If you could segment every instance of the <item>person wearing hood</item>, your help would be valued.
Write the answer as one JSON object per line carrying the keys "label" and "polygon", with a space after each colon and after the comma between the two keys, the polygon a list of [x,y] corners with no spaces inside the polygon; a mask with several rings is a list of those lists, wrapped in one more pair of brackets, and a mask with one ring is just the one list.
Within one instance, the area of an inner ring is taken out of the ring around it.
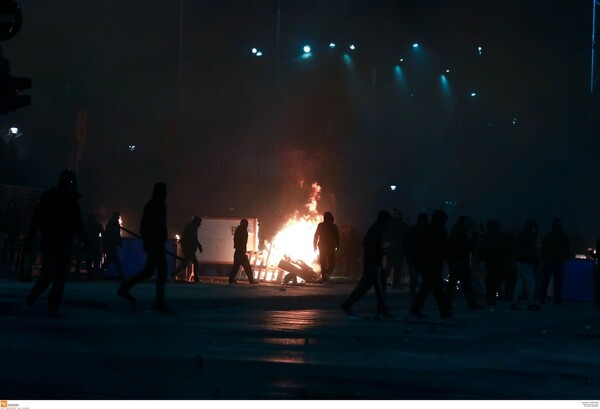
{"label": "person wearing hood", "polygon": [[352,306],[373,287],[377,298],[377,316],[394,317],[385,301],[382,288],[383,268],[383,259],[385,252],[383,238],[384,231],[392,217],[389,212],[383,210],[379,212],[376,222],[369,229],[363,240],[363,273],[359,282],[356,287],[350,295],[344,302],[341,307],[348,317],[354,317],[352,310]]}
{"label": "person wearing hood", "polygon": [[80,211],[78,185],[75,173],[69,170],[65,170],[60,175],[57,186],[44,193],[35,207],[28,233],[24,241],[25,252],[31,255],[33,251],[33,243],[38,230],[40,234],[40,251],[42,255],[42,267],[40,275],[27,297],[26,301],[28,305],[33,306],[39,296],[51,285],[51,289],[48,298],[48,316],[52,318],[61,318],[59,307],[64,291],[65,283],[70,267],[75,233],[84,244],[84,249],[88,250],[91,246]]}
{"label": "person wearing hood", "polygon": [[425,230],[421,240],[417,244],[417,253],[422,255],[423,258],[422,263],[423,267],[422,274],[423,282],[419,289],[416,297],[410,307],[409,314],[419,318],[426,317],[422,310],[426,299],[432,291],[433,292],[441,319],[451,318],[452,314],[450,310],[444,294],[442,276],[444,264],[448,261],[449,253],[449,241],[445,225],[448,219],[446,213],[439,209],[433,212],[431,218],[431,222]]}
{"label": "person wearing hood", "polygon": [[168,238],[167,225],[167,212],[165,203],[167,194],[167,186],[164,182],[159,182],[154,185],[152,197],[144,207],[140,230],[144,250],[147,255],[146,261],[143,270],[128,279],[121,284],[118,290],[117,295],[135,304],[136,300],[128,291],[138,283],[150,278],[155,270],[157,270],[155,311],[166,313],[175,313],[172,309],[168,307],[165,301],[165,286],[167,278],[167,266],[165,250],[165,243]]}
{"label": "person wearing hood", "polygon": [[237,284],[236,277],[240,268],[242,266],[250,284],[258,284],[258,281],[254,277],[254,273],[247,254],[248,230],[248,219],[242,219],[234,234],[234,261],[229,274],[229,285]]}
{"label": "person wearing hood", "polygon": [[339,233],[337,225],[334,224],[334,218],[331,212],[324,212],[324,221],[319,223],[315,232],[313,242],[314,250],[319,250],[319,259],[321,268],[322,282],[328,282],[336,264],[336,256],[335,252],[339,249]]}
{"label": "person wearing hood", "polygon": [[519,299],[524,287],[527,292],[528,309],[534,311],[540,310],[540,307],[534,302],[535,292],[535,275],[534,268],[538,267],[540,263],[537,252],[538,226],[537,222],[528,219],[524,228],[519,234],[517,244],[517,256],[515,266],[517,277],[515,289],[513,295],[511,308],[514,310],[523,310],[519,303]]}
{"label": "person wearing hood", "polygon": [[571,254],[569,237],[564,230],[562,226],[562,221],[558,218],[554,218],[552,230],[543,237],[541,251],[541,256],[543,264],[541,289],[539,299],[541,304],[545,303],[548,288],[551,278],[553,278],[553,297],[554,303],[558,305],[562,304],[562,290],[564,267]]}

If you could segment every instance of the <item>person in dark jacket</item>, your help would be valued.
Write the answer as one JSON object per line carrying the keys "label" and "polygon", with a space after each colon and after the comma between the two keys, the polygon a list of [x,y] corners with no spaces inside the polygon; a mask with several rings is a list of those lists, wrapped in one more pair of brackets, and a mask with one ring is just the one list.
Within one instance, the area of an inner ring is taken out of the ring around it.
{"label": "person in dark jacket", "polygon": [[527,292],[528,305],[527,308],[535,311],[541,308],[534,302],[535,294],[535,274],[534,270],[540,263],[537,252],[538,226],[537,222],[532,220],[528,220],[525,225],[524,229],[519,233],[517,241],[516,258],[515,268],[517,276],[517,281],[513,295],[511,308],[514,310],[523,310],[519,303],[519,299],[524,287]]}
{"label": "person in dark jacket", "polygon": [[247,255],[248,227],[248,219],[242,219],[238,227],[236,228],[234,236],[234,261],[229,274],[229,285],[236,284],[236,280],[235,278],[238,273],[240,267],[243,267],[250,284],[259,284],[254,278],[254,274]]}
{"label": "person in dark jacket", "polygon": [[172,274],[175,277],[192,263],[195,282],[200,282],[199,275],[199,263],[196,254],[196,250],[203,252],[202,246],[198,240],[198,229],[202,223],[202,219],[198,216],[194,216],[191,221],[186,224],[180,242],[181,249],[183,254],[183,260],[178,267]]}
{"label": "person in dark jacket", "polygon": [[122,282],[125,280],[125,275],[123,271],[122,264],[119,255],[119,249],[122,244],[122,240],[120,230],[120,212],[114,212],[106,225],[103,244],[106,253],[102,270],[106,271],[110,264],[113,263]]}
{"label": "person in dark jacket", "polygon": [[175,313],[172,309],[168,307],[165,301],[165,287],[167,276],[167,266],[165,250],[165,243],[168,238],[167,225],[167,211],[165,202],[167,194],[167,186],[164,182],[159,182],[154,185],[152,197],[145,205],[141,222],[140,231],[143,242],[143,248],[147,255],[146,262],[143,270],[128,279],[122,283],[118,290],[117,295],[127,300],[135,303],[136,299],[129,294],[129,290],[138,283],[150,278],[155,269],[157,273],[155,311],[166,313]]}
{"label": "person in dark jacket", "polygon": [[399,289],[401,285],[402,271],[405,256],[404,251],[404,244],[409,228],[408,224],[403,220],[401,210],[394,208],[392,214],[393,216],[385,232],[385,241],[389,243],[389,247],[386,253],[386,263],[384,271],[384,279],[382,282],[384,294],[385,293],[389,276],[392,271],[392,288]]}
{"label": "person in dark jacket", "polygon": [[74,172],[65,169],[60,175],[58,185],[42,195],[34,211],[28,233],[24,242],[25,251],[31,255],[33,251],[33,243],[38,230],[40,234],[40,251],[42,255],[42,269],[40,275],[27,297],[27,304],[33,306],[38,297],[52,284],[48,300],[48,316],[52,318],[60,318],[59,307],[64,290],[67,275],[70,270],[70,266],[75,232],[84,244],[84,248],[89,249],[91,245],[84,226],[78,201],[80,196],[76,176]]}
{"label": "person in dark jacket", "polygon": [[447,215],[440,209],[434,211],[431,218],[431,222],[424,231],[422,238],[417,244],[418,263],[423,265],[422,276],[423,282],[417,294],[409,309],[409,314],[418,317],[424,317],[425,315],[422,311],[424,303],[429,294],[433,291],[441,319],[453,317],[444,295],[442,277],[444,263],[448,261],[449,253],[449,243],[445,225],[447,221]]}
{"label": "person in dark jacket", "polygon": [[319,249],[319,259],[321,270],[322,282],[328,282],[336,264],[336,251],[338,250],[340,241],[338,227],[334,223],[334,218],[331,212],[325,212],[323,217],[324,221],[318,224],[313,240],[313,246],[315,250]]}
{"label": "person in dark jacket", "polygon": [[546,299],[547,291],[551,278],[553,278],[553,297],[555,304],[562,305],[562,290],[564,266],[571,254],[569,237],[562,227],[562,221],[558,218],[554,218],[552,230],[545,235],[542,241],[541,256],[543,264],[541,289],[539,298],[540,303],[544,304]]}
{"label": "person in dark jacket", "polygon": [[509,258],[509,244],[506,235],[502,232],[500,220],[495,219],[490,219],[486,224],[486,230],[482,238],[479,251],[479,261],[484,263],[485,267],[485,275],[486,305],[495,307],[497,294],[500,284],[504,278]]}
{"label": "person in dark jacket", "polygon": [[451,307],[457,284],[460,281],[461,289],[467,299],[468,310],[477,310],[484,307],[477,303],[471,284],[471,274],[470,263],[472,247],[472,240],[469,233],[468,222],[468,216],[462,215],[452,228],[449,238],[449,244],[450,248],[448,265],[449,273],[449,279],[446,291],[446,296],[449,304]]}
{"label": "person in dark jacket", "polygon": [[417,253],[417,243],[422,240],[422,236],[428,224],[429,217],[428,214],[423,212],[418,215],[416,224],[409,228],[404,244],[404,249],[406,256],[409,270],[410,292],[411,300],[415,300],[419,285],[419,279],[421,275],[422,266],[417,262],[423,258]]}
{"label": "person in dark jacket", "polygon": [[362,242],[363,246],[363,274],[356,287],[347,299],[342,303],[342,309],[349,317],[353,317],[352,306],[363,296],[368,292],[371,287],[374,289],[377,299],[377,316],[381,315],[389,317],[394,317],[385,301],[381,283],[383,267],[384,245],[382,237],[384,231],[391,218],[390,212],[381,210],[378,215],[376,222],[370,227]]}

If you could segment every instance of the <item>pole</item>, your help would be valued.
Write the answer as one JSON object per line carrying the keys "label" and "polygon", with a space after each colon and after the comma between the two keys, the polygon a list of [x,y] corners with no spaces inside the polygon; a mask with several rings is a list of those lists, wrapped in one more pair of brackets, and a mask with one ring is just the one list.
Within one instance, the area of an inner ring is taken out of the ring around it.
{"label": "pole", "polygon": [[590,92],[593,93],[594,87],[594,63],[595,55],[594,57],[595,49],[595,38],[596,16],[596,10],[597,0],[592,0],[593,4],[592,26],[591,53],[591,67],[590,88]]}
{"label": "pole", "polygon": [[[132,235],[137,238],[142,239],[142,237],[134,232],[122,226],[119,228],[127,233]],[[171,252],[167,250],[165,250],[165,253],[174,257],[181,261],[184,261],[184,259]]]}

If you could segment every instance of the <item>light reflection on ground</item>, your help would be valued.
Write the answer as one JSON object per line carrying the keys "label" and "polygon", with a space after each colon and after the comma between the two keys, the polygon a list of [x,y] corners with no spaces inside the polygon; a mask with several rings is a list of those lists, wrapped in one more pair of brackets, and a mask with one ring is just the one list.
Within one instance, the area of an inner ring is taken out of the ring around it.
{"label": "light reflection on ground", "polygon": [[311,329],[322,323],[322,317],[320,321],[319,318],[318,311],[314,310],[295,310],[291,311],[265,311],[261,316],[261,323],[266,326],[267,329],[280,330],[286,330],[301,331]]}

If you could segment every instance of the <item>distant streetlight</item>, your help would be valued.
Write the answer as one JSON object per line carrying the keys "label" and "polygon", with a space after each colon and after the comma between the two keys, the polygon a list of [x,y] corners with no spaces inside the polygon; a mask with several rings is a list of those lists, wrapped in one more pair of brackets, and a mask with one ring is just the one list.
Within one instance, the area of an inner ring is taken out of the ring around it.
{"label": "distant streetlight", "polygon": [[419,44],[417,43],[415,43],[411,46],[416,49],[417,48],[419,47]]}
{"label": "distant streetlight", "polygon": [[307,45],[306,44],[303,48],[304,53],[310,53],[311,51],[311,47]]}
{"label": "distant streetlight", "polygon": [[329,45],[330,48],[335,48],[336,46],[337,45],[333,42],[332,41]]}

